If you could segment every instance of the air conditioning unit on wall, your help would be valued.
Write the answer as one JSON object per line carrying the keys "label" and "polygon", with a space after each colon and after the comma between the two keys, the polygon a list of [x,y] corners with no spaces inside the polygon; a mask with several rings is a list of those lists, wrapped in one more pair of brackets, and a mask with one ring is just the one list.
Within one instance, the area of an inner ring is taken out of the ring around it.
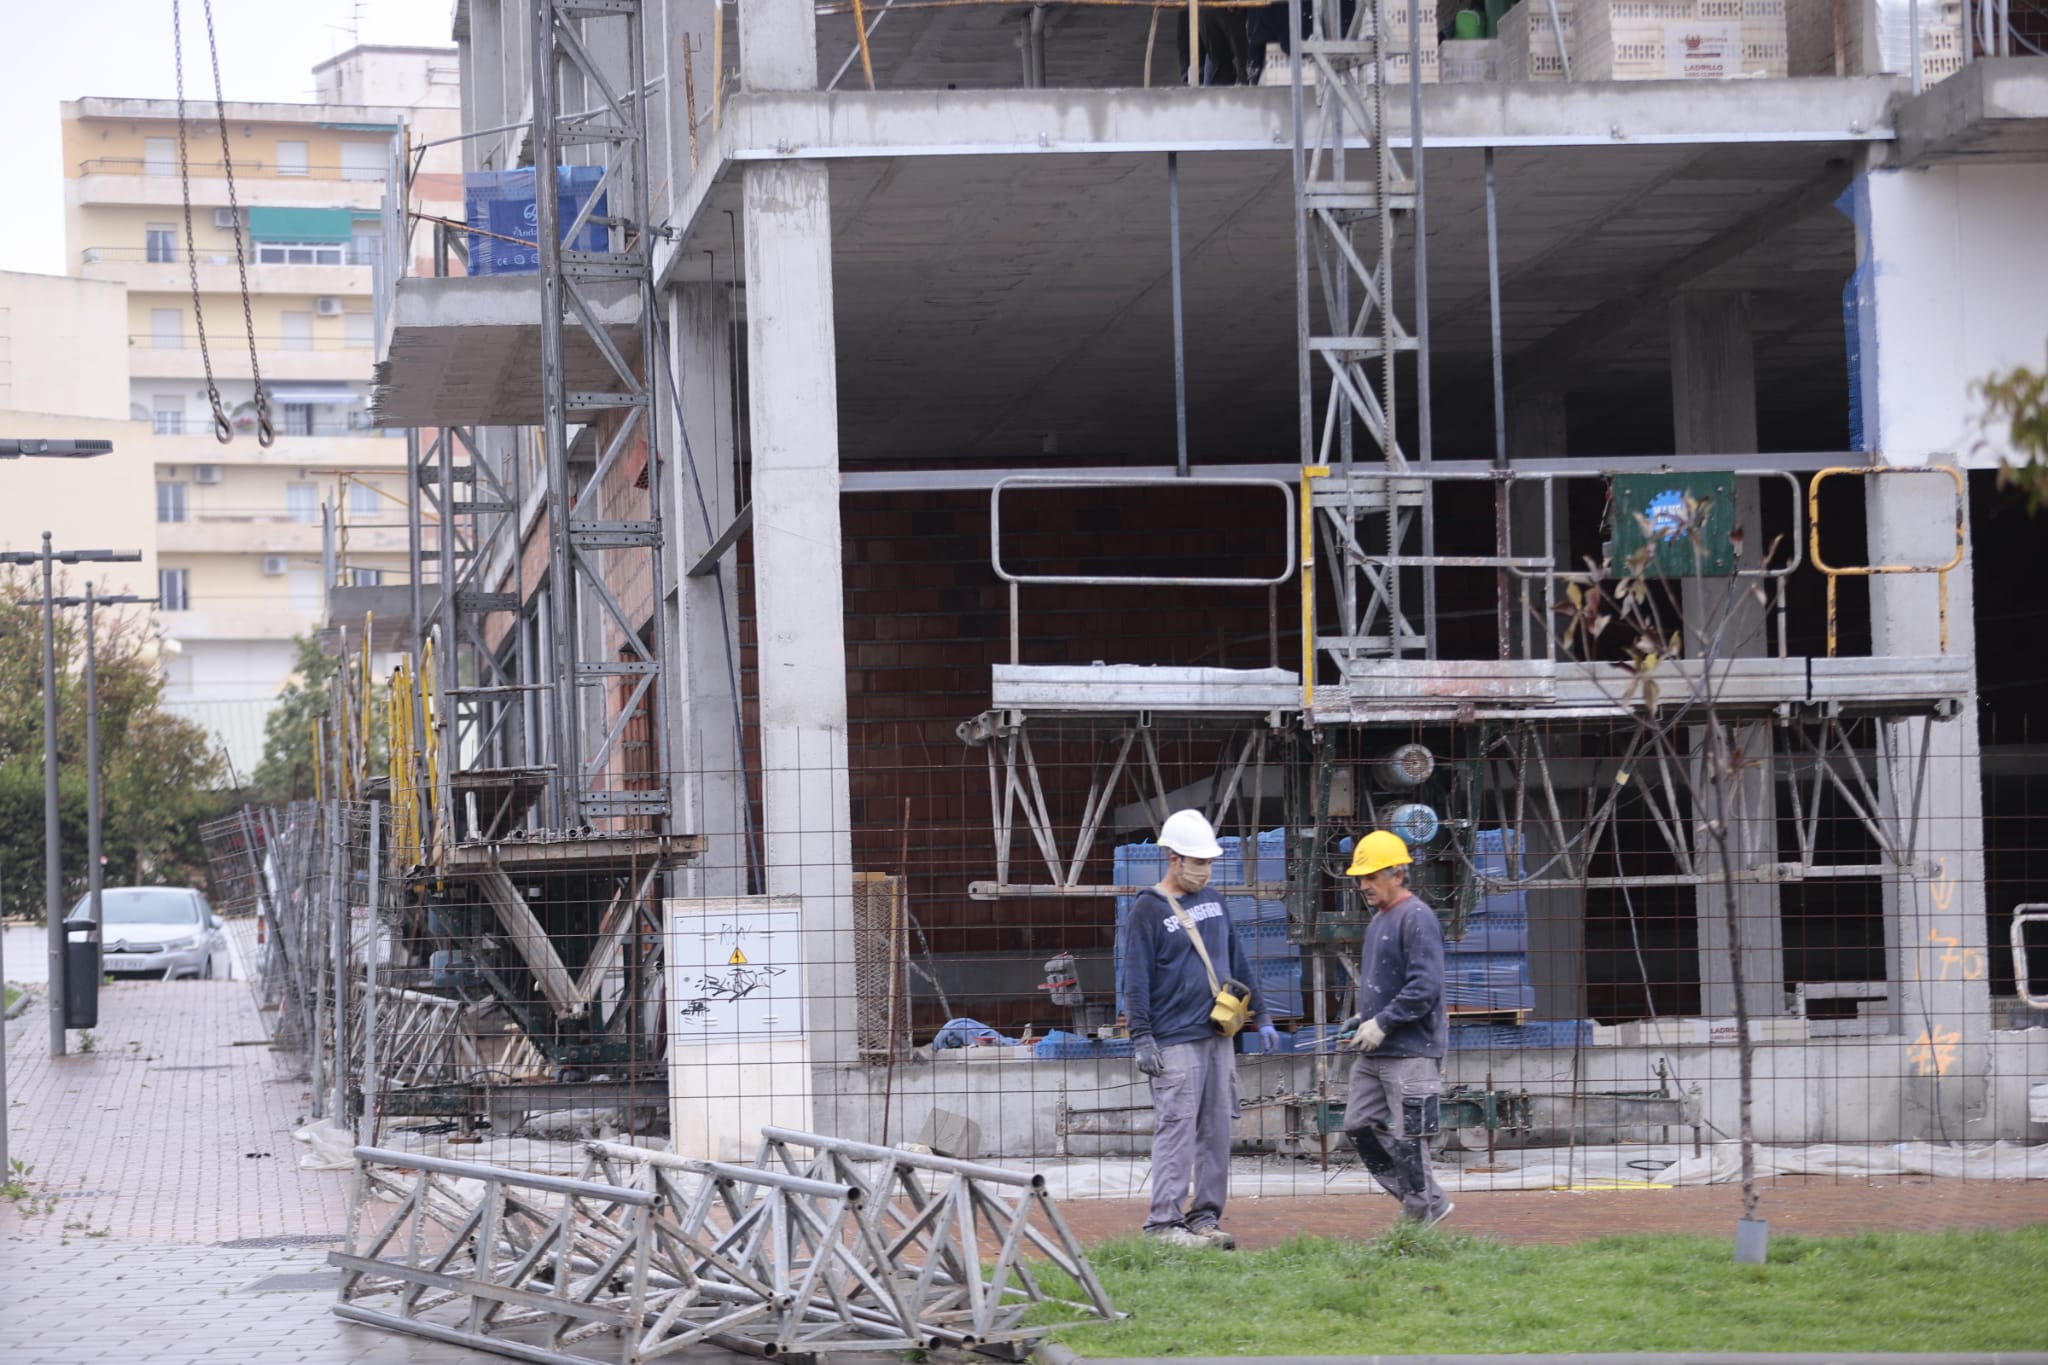
{"label": "air conditioning unit on wall", "polygon": [[193,481],[197,484],[210,485],[222,483],[222,467],[218,464],[200,464],[193,467]]}
{"label": "air conditioning unit on wall", "polygon": [[284,576],[288,571],[289,565],[287,555],[264,555],[262,562],[262,573],[266,576]]}
{"label": "air conditioning unit on wall", "polygon": [[214,226],[218,229],[233,229],[237,224],[236,210],[232,208],[218,207],[213,210],[213,218]]}
{"label": "air conditioning unit on wall", "polygon": [[339,297],[325,296],[316,299],[315,306],[316,313],[321,316],[337,316],[343,313],[342,301]]}

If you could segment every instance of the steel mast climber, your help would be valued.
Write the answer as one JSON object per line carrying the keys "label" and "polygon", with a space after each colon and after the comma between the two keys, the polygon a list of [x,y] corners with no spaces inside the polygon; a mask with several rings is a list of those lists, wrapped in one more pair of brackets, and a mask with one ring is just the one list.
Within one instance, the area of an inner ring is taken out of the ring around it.
{"label": "steel mast climber", "polygon": [[[1319,548],[1336,590],[1340,621],[1304,647],[1304,667],[1312,674],[1320,654],[1331,654],[1348,680],[1355,661],[1426,649],[1426,635],[1411,626],[1401,604],[1400,559],[1403,538],[1414,519],[1427,514],[1424,488],[1385,477],[1410,466],[1397,434],[1397,355],[1420,351],[1416,336],[1398,317],[1394,268],[1397,214],[1416,212],[1419,192],[1411,170],[1421,138],[1418,118],[1406,165],[1388,136],[1389,88],[1402,56],[1419,63],[1422,47],[1408,0],[1361,0],[1347,15],[1339,0],[1306,0],[1310,28],[1292,65],[1300,450],[1314,516],[1314,542],[1303,546],[1305,561]],[[1385,472],[1355,475],[1355,433],[1362,428]],[[1318,424],[1314,393],[1319,375],[1328,385]],[[1311,296],[1311,265],[1321,298]]]}
{"label": "steel mast climber", "polygon": [[[555,807],[560,825],[586,825],[616,817],[640,817],[662,831],[670,816],[665,762],[663,574],[656,394],[659,358],[647,128],[643,0],[535,0],[532,39],[535,181],[542,312],[542,405],[550,550]],[[608,286],[637,293],[637,356],[622,349],[603,320]],[[562,169],[572,163],[602,167],[601,176],[566,224],[562,217]],[[597,355],[590,380],[569,374],[568,347],[575,339]],[[592,50],[624,54],[625,89],[608,80]],[[645,591],[647,625],[643,629],[620,596]],[[637,480],[622,477],[643,447],[645,466]],[[593,226],[609,250],[579,248]],[[571,455],[593,448],[595,461],[585,469]],[[628,756],[629,743],[648,746],[636,760]],[[572,451],[570,427],[581,427]]]}

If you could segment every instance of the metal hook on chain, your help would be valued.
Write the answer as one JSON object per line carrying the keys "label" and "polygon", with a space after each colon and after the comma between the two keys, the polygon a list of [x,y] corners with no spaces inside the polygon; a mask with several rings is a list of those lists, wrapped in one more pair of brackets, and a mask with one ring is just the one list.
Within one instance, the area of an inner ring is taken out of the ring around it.
{"label": "metal hook on chain", "polygon": [[225,411],[217,387],[209,380],[207,392],[211,405],[213,421],[213,433],[218,442],[225,444],[230,443],[233,437],[233,427]]}
{"label": "metal hook on chain", "polygon": [[266,448],[272,447],[276,438],[276,434],[270,414],[268,392],[259,383],[255,395],[256,419],[256,434],[260,446]]}

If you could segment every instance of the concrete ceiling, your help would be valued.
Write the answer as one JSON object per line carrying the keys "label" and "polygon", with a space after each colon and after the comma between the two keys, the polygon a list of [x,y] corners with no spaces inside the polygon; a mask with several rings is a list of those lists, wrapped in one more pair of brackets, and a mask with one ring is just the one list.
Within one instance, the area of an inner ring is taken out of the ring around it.
{"label": "concrete ceiling", "polygon": [[[911,159],[833,163],[833,202],[842,453],[847,462],[988,459],[1025,463],[1049,453],[1171,460],[1175,434],[1166,158],[1151,154],[1023,160],[1013,157]],[[1825,204],[1841,151],[1797,145],[1505,149],[1497,154],[1503,337],[1509,379],[1542,365],[1546,346],[1591,313],[1605,325],[1573,338],[1573,360],[1546,381],[1577,396],[1609,394],[1655,451],[1668,445],[1668,395],[1661,442],[1642,392],[1665,388],[1667,283],[1751,292],[1765,412],[1808,416],[1807,430],[1841,425],[1845,410],[1840,290],[1853,264],[1850,226]],[[1282,153],[1210,153],[1179,158],[1190,447],[1196,460],[1287,459],[1295,452],[1295,275],[1289,161]],[[1438,448],[1491,444],[1490,342],[1482,153],[1451,149],[1429,155],[1428,196],[1433,379]],[[1403,233],[1396,270],[1401,298],[1412,296],[1412,234]]]}

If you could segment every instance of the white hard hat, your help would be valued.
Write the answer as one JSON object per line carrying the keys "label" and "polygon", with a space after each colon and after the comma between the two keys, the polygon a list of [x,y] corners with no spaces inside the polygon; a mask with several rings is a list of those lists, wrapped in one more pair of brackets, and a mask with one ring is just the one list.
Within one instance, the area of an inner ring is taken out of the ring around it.
{"label": "white hard hat", "polygon": [[1201,813],[1192,809],[1184,809],[1169,816],[1162,826],[1158,840],[1159,844],[1185,857],[1211,859],[1221,856],[1223,851],[1217,842],[1213,828]]}

